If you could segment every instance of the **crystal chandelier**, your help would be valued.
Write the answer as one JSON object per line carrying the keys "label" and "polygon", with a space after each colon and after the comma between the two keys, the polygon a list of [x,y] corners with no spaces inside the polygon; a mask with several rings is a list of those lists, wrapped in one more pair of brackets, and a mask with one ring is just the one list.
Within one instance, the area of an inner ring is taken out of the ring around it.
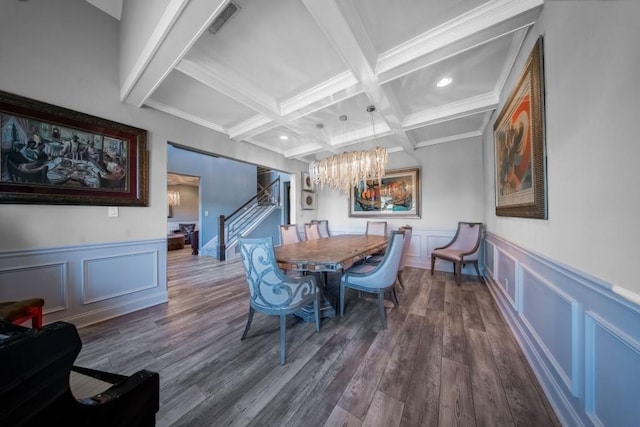
{"label": "crystal chandelier", "polygon": [[[320,160],[313,161],[309,167],[309,175],[313,184],[320,185],[321,190],[325,185],[339,189],[348,195],[351,189],[361,181],[376,179],[380,181],[384,175],[387,162],[387,151],[385,148],[377,147],[369,151],[364,151],[346,152]],[[371,113],[376,109],[370,105],[366,110]],[[345,121],[347,116],[341,116],[340,120]],[[372,134],[375,134],[375,126]]]}
{"label": "crystal chandelier", "polygon": [[180,205],[180,193],[177,191],[168,191],[167,194],[168,202],[169,206],[176,206]]}

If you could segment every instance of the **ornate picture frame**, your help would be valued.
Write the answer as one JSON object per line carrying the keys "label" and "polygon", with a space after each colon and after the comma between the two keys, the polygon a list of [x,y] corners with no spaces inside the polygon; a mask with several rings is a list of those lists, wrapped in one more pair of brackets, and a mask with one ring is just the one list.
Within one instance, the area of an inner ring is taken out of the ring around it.
{"label": "ornate picture frame", "polygon": [[0,167],[0,203],[129,206],[148,206],[148,158],[146,142],[147,131],[6,92],[0,91],[0,141],[2,152]]}
{"label": "ornate picture frame", "polygon": [[369,218],[373,217],[388,218],[420,218],[421,196],[420,168],[407,168],[386,171],[385,176],[379,181],[375,179],[360,182],[358,186],[351,188],[349,202],[349,217],[356,217]]}
{"label": "ornate picture frame", "polygon": [[543,43],[542,36],[537,41],[527,61],[523,72],[494,124],[496,211],[496,215],[542,219],[547,219],[546,182],[546,165],[544,115]]}

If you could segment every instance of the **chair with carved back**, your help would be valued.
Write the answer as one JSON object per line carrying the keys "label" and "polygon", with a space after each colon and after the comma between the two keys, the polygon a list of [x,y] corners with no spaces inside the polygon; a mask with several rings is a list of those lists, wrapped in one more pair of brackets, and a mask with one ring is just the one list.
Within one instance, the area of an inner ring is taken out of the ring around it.
{"label": "chair with carved back", "polygon": [[434,272],[436,258],[438,258],[449,261],[453,263],[454,271],[458,285],[461,285],[461,278],[462,268],[467,264],[473,264],[480,280],[483,280],[478,267],[478,258],[482,234],[483,223],[477,222],[459,222],[456,233],[452,240],[445,246],[434,249],[431,254],[431,276]]}
{"label": "chair with carved back", "polygon": [[255,311],[270,315],[278,315],[280,319],[280,363],[284,366],[286,359],[285,337],[286,327],[286,315],[291,314],[312,303],[314,309],[316,332],[320,330],[319,303],[320,294],[314,275],[306,275],[299,277],[290,277],[285,275],[279,267],[276,261],[272,238],[268,237],[265,238],[239,238],[241,256],[250,292],[250,307],[246,326],[241,339],[245,339],[251,325]]}

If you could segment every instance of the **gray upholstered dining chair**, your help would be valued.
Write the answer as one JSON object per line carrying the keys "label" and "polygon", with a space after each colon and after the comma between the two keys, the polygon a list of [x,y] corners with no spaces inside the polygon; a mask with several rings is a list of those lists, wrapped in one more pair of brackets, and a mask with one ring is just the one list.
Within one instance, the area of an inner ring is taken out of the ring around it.
{"label": "gray upholstered dining chair", "polygon": [[478,257],[482,234],[483,223],[475,222],[458,222],[458,227],[455,235],[451,242],[444,246],[434,249],[431,254],[431,276],[434,272],[436,257],[453,262],[454,274],[456,276],[458,285],[461,285],[461,272],[465,264],[473,264],[476,270],[478,277],[483,280],[478,267]]}
{"label": "gray upholstered dining chair", "polygon": [[281,244],[287,244],[300,242],[302,240],[297,230],[296,224],[283,224],[279,226],[280,232]]}
{"label": "gray upholstered dining chair", "polygon": [[247,336],[255,311],[270,315],[280,315],[280,363],[284,366],[286,359],[285,337],[286,327],[286,316],[312,303],[314,308],[316,331],[320,330],[319,303],[320,293],[317,286],[315,276],[309,275],[295,278],[284,275],[277,264],[271,236],[266,238],[243,238],[239,239],[241,257],[250,291],[250,307],[246,326],[241,340]]}
{"label": "gray upholstered dining chair", "polygon": [[330,237],[331,233],[330,235],[328,224],[328,220],[312,220],[311,223],[317,223],[319,228],[320,236],[323,238]]}
{"label": "gray upholstered dining chair", "polygon": [[404,234],[400,232],[394,231],[391,235],[390,241],[383,260],[377,264],[358,264],[353,266],[345,271],[341,279],[340,286],[340,315],[344,316],[345,294],[346,288],[354,289],[359,291],[377,294],[378,304],[378,313],[383,329],[386,329],[387,324],[384,306],[384,294],[389,293],[396,308],[398,304],[394,288],[402,255],[404,238]]}
{"label": "gray upholstered dining chair", "polygon": [[[404,283],[402,277],[402,273],[407,261],[407,255],[410,246],[412,234],[412,227],[407,225],[399,228],[398,231],[404,233],[404,241],[401,260],[400,263],[397,276],[397,279],[401,289],[404,289]],[[366,259],[366,263],[376,264],[382,261],[384,255],[374,255]]]}
{"label": "gray upholstered dining chair", "polygon": [[309,224],[304,224],[304,228],[306,237],[306,240],[316,240],[322,238],[319,228],[318,223],[307,223]]}

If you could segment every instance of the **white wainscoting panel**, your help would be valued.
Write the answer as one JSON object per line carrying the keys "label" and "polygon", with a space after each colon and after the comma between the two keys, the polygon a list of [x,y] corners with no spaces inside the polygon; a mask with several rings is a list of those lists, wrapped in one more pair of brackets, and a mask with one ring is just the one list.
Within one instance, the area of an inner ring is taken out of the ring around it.
{"label": "white wainscoting panel", "polygon": [[46,314],[68,309],[67,286],[67,262],[56,262],[47,264],[32,264],[22,263],[21,267],[11,268],[0,268],[0,301],[8,301],[35,298],[42,298],[47,302],[42,312]]}
{"label": "white wainscoting panel", "polygon": [[[639,426],[640,415],[640,306],[613,291],[613,286],[576,270],[518,246],[491,233],[485,233],[485,251],[493,254],[485,258],[485,278],[497,304],[514,334],[563,425],[572,426]],[[503,277],[516,282],[515,307]]]}
{"label": "white wainscoting panel", "polygon": [[640,342],[619,329],[593,312],[586,312],[586,350],[588,356],[586,362],[586,411],[594,425],[611,426],[640,425]]}
{"label": "white wainscoting panel", "polygon": [[167,301],[166,252],[166,238],[152,240],[62,247],[0,252],[0,300],[13,300],[37,297],[44,298],[44,323],[59,321],[68,321],[79,327],[118,316]]}
{"label": "white wainscoting panel", "polygon": [[159,287],[158,274],[159,270],[157,252],[148,252],[144,253],[124,253],[113,256],[89,259],[83,261],[84,270],[83,291],[83,304],[88,304],[140,291]]}

